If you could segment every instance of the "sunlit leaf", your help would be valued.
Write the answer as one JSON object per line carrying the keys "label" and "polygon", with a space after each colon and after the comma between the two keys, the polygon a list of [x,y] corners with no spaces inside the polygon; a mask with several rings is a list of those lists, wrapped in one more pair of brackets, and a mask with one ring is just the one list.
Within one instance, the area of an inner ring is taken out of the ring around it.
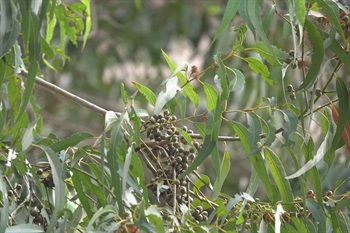
{"label": "sunlit leaf", "polygon": [[81,183],[79,172],[73,169],[72,181],[74,185],[74,187],[76,191],[81,204],[86,212],[87,216],[91,219],[93,215],[93,213],[87,196],[83,188],[82,181]]}
{"label": "sunlit leaf", "polygon": [[306,77],[298,88],[297,90],[299,90],[310,87],[316,80],[317,76],[318,76],[323,59],[324,55],[324,49],[323,40],[320,33],[312,23],[311,23],[307,20],[305,20],[305,27],[308,33],[312,47],[313,47],[313,52],[311,56],[311,65],[307,73]]}
{"label": "sunlit leaf", "polygon": [[269,78],[270,74],[270,73],[266,65],[264,65],[261,61],[257,59],[252,57],[247,57],[249,58],[243,58],[243,60],[247,62],[250,69],[254,72],[258,74],[261,74],[262,79],[267,83],[272,86],[274,85],[274,81]]}
{"label": "sunlit leaf", "polygon": [[143,85],[136,82],[132,82],[134,85],[147,100],[148,102],[154,106],[156,102],[156,97],[154,93],[147,87]]}
{"label": "sunlit leaf", "polygon": [[217,99],[218,99],[218,95],[215,90],[210,84],[204,83],[203,82],[204,92],[206,96],[206,104],[208,112],[212,110],[216,107]]}
{"label": "sunlit leaf", "polygon": [[36,122],[34,122],[30,124],[26,130],[22,138],[22,142],[21,140],[22,146],[22,151],[25,151],[32,143],[34,139],[34,136],[33,131],[36,126]]}
{"label": "sunlit leaf", "polygon": [[90,0],[81,0],[81,2],[85,4],[86,8],[84,14],[85,12],[84,16],[86,17],[85,23],[85,27],[84,36],[83,44],[82,48],[84,48],[86,44],[89,34],[91,30],[92,23],[91,22],[91,13],[90,4]]}
{"label": "sunlit leaf", "polygon": [[260,43],[256,43],[252,48],[255,52],[259,53],[262,58],[265,58],[268,63],[273,66],[280,66],[283,62],[288,56],[288,55],[286,52],[275,46],[271,46],[274,52],[274,55],[271,51],[271,50],[268,45],[267,45],[263,42],[258,42]]}
{"label": "sunlit leaf", "polygon": [[[180,84],[185,86],[183,88],[184,92],[195,106],[198,107],[199,101],[199,97],[197,93],[194,90],[193,86],[190,85],[185,85],[188,82],[187,77],[186,79],[185,75],[178,71],[177,76],[180,80]],[[177,67],[174,63],[169,57],[163,50],[161,50],[162,54],[166,61],[170,69],[174,72],[177,68]]]}
{"label": "sunlit leaf", "polygon": [[158,114],[167,103],[169,101],[173,98],[180,89],[177,84],[178,84],[178,79],[175,75],[174,77],[170,78],[166,84],[166,91],[161,91],[157,98],[154,109],[153,113],[156,114]]}

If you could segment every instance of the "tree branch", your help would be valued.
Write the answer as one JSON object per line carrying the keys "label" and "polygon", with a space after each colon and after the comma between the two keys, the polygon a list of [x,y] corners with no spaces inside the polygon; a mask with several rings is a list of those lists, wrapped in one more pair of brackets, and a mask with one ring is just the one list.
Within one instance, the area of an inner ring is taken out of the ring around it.
{"label": "tree branch", "polygon": [[[38,77],[35,77],[35,83],[49,90],[55,94],[57,94],[66,98],[71,101],[84,107],[103,116],[105,115],[108,110],[107,110],[88,101],[63,89],[57,86]],[[22,70],[20,74],[26,78],[28,74],[27,71]],[[122,114],[118,112],[117,112],[116,113],[118,116]]]}
{"label": "tree branch", "polygon": [[[38,77],[35,77],[35,83],[49,90],[55,94],[57,94],[64,97],[73,102],[86,108],[103,116],[109,111],[105,109],[82,98],[63,89],[57,86]],[[218,139],[220,141],[240,141],[240,137],[226,136],[219,136]],[[198,139],[204,139],[198,134],[190,134],[191,138]],[[23,70],[22,70],[20,74],[26,78],[27,78],[28,72]],[[283,128],[280,128],[275,131],[275,135],[283,131]],[[266,138],[266,134],[260,134],[261,139],[262,138]],[[119,112],[115,112],[118,117],[122,114]]]}

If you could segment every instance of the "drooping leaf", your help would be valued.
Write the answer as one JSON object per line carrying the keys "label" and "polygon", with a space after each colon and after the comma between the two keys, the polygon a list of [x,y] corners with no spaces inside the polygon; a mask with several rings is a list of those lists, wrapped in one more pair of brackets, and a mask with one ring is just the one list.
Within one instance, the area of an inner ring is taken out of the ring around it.
{"label": "drooping leaf", "polygon": [[252,150],[251,146],[248,139],[249,137],[249,132],[247,128],[245,126],[238,122],[230,121],[229,123],[234,130],[238,136],[244,147],[247,152],[251,152]]}
{"label": "drooping leaf", "polygon": [[79,171],[72,169],[73,174],[71,178],[78,197],[82,206],[86,212],[87,216],[91,219],[93,215],[93,213],[87,196],[85,193],[81,180],[80,181]]}
{"label": "drooping leaf", "polygon": [[9,199],[7,194],[8,194],[5,182],[5,179],[4,179],[2,170],[0,170],[0,190],[2,194],[2,197],[3,205],[0,211],[1,215],[0,216],[0,232],[3,233],[4,233],[7,227],[9,212],[10,212],[9,207],[10,206]]}
{"label": "drooping leaf", "polygon": [[48,147],[43,145],[39,145],[39,146],[45,153],[50,164],[51,170],[52,175],[55,187],[53,191],[54,191],[54,199],[55,197],[53,212],[51,216],[50,222],[48,224],[47,231],[49,232],[53,232],[53,230],[56,226],[59,212],[64,208],[66,200],[66,190],[63,178],[64,176],[61,162],[56,154],[52,149]]}
{"label": "drooping leaf", "polygon": [[324,114],[327,116],[328,126],[328,131],[324,140],[321,144],[316,153],[316,154],[313,159],[310,160],[294,173],[293,174],[286,177],[284,178],[288,179],[291,179],[296,178],[302,175],[308,171],[315,166],[318,162],[322,160],[330,148],[334,135],[334,130],[333,125],[330,121],[330,118],[329,120],[331,114],[329,109],[327,108],[324,110],[328,113]]}
{"label": "drooping leaf", "polygon": [[233,0],[229,0],[225,9],[225,11],[219,27],[218,30],[215,35],[213,41],[212,39],[211,45],[214,43],[219,36],[228,26],[233,18],[236,14],[240,1]]}
{"label": "drooping leaf", "polygon": [[0,58],[2,58],[11,48],[15,43],[19,35],[21,26],[18,19],[19,15],[18,9],[16,7],[13,1],[0,1],[0,12],[1,10],[0,19]]}
{"label": "drooping leaf", "polygon": [[226,75],[226,69],[225,65],[222,60],[220,56],[220,54],[217,54],[213,56],[215,62],[219,67],[219,69],[217,71],[218,79],[220,80],[220,84],[222,91],[221,96],[221,100],[226,100],[228,97],[229,93],[227,76]]}
{"label": "drooping leaf", "polygon": [[197,169],[198,166],[203,163],[203,162],[210,154],[216,145],[216,142],[211,139],[211,135],[206,135],[204,139],[202,148],[200,149],[199,153],[192,163],[178,178],[178,179],[182,179],[183,178],[190,173],[196,169]]}
{"label": "drooping leaf", "polygon": [[350,127],[348,122],[349,116],[349,93],[347,89],[346,85],[342,79],[341,78],[337,78],[336,86],[336,90],[339,100],[339,113],[337,110],[335,106],[333,104],[332,109],[332,115],[334,120],[336,119],[337,128],[332,142],[332,150],[335,150],[342,136],[346,144],[346,145],[350,144],[350,138],[345,129]]}
{"label": "drooping leaf", "polygon": [[296,115],[288,109],[287,109],[282,110],[282,111],[284,119],[282,136],[284,137],[285,141],[285,145],[293,145],[294,143],[294,141],[290,139],[290,135],[297,130],[297,127],[298,119]]}
{"label": "drooping leaf", "polygon": [[329,47],[338,58],[344,63],[343,67],[344,67],[348,75],[350,75],[350,58],[347,53],[341,45],[335,40],[333,40]]}
{"label": "drooping leaf", "polygon": [[136,82],[132,82],[134,85],[147,100],[150,104],[154,106],[156,102],[156,97],[154,93],[147,87],[143,85]]}
{"label": "drooping leaf", "polygon": [[218,196],[220,193],[225,180],[229,172],[230,168],[230,157],[227,150],[225,150],[223,157],[222,162],[220,166],[220,175],[218,176],[217,177],[216,181],[215,181],[213,189],[214,191],[212,195],[213,200],[215,200]]}
{"label": "drooping leaf", "polygon": [[242,90],[244,88],[245,82],[245,77],[243,73],[239,70],[234,68],[227,69],[230,70],[232,74],[234,74],[235,77],[230,77],[232,76],[228,75],[229,79],[229,89],[230,91],[234,91],[238,92]]}
{"label": "drooping leaf", "polygon": [[32,143],[34,139],[34,135],[33,131],[36,126],[36,122],[32,122],[28,127],[25,132],[22,138],[22,142],[21,140],[22,146],[22,151],[25,151]]}
{"label": "drooping leaf", "polygon": [[304,27],[306,11],[305,2],[305,0],[297,0],[295,1],[294,2],[295,10],[295,14],[298,24],[299,33],[300,37],[300,41],[303,39],[301,39]]}
{"label": "drooping leaf", "polygon": [[261,61],[257,59],[252,57],[247,57],[249,58],[243,58],[243,60],[247,62],[250,69],[254,72],[258,74],[261,74],[262,79],[267,83],[272,86],[274,85],[274,81],[269,78],[270,74],[270,73],[266,65],[264,65]]}
{"label": "drooping leaf", "polygon": [[309,198],[306,200],[306,204],[307,208],[311,211],[313,217],[317,223],[319,227],[318,228],[319,232],[326,232],[326,225],[327,219],[326,221],[325,215],[322,208],[321,208],[320,204],[316,202],[313,198]]}
{"label": "drooping leaf", "polygon": [[205,83],[203,83],[204,92],[206,97],[206,104],[208,112],[209,112],[215,108],[217,103],[218,95],[214,88],[209,84]]}
{"label": "drooping leaf", "polygon": [[161,91],[157,98],[154,109],[154,114],[158,114],[162,109],[176,94],[179,89],[180,91],[180,89],[177,84],[178,83],[178,79],[175,75],[174,77],[170,78],[166,84],[166,91]]}
{"label": "drooping leaf", "polygon": [[316,80],[318,76],[323,59],[324,55],[324,48],[323,41],[321,35],[315,26],[307,20],[305,20],[305,27],[308,33],[308,35],[310,39],[311,44],[313,48],[311,59],[311,65],[307,73],[306,77],[303,81],[301,85],[296,89],[299,90],[310,87]]}
{"label": "drooping leaf", "polygon": [[247,115],[247,119],[249,127],[248,129],[249,133],[248,139],[250,146],[251,147],[254,152],[258,147],[257,143],[260,141],[260,136],[262,128],[262,126],[259,117],[253,112],[249,112]]}
{"label": "drooping leaf", "polygon": [[[286,175],[284,167],[282,163],[276,154],[270,149],[266,147],[264,149],[264,154],[270,171],[274,179],[277,186],[282,199],[284,203],[288,203],[293,202],[293,195],[291,186],[288,180],[284,179]],[[289,210],[293,209],[288,205],[284,205],[283,207],[288,210]]]}

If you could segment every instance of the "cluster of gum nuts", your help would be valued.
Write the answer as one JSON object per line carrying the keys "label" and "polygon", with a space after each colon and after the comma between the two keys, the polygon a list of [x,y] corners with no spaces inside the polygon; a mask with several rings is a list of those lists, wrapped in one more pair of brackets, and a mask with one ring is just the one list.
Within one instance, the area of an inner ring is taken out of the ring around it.
{"label": "cluster of gum nuts", "polygon": [[[180,129],[173,125],[177,120],[176,116],[170,114],[168,110],[163,111],[165,112],[150,117],[144,125],[147,137],[150,141],[149,145],[153,143],[154,144],[146,149],[148,159],[151,161],[154,168],[154,178],[151,179],[150,189],[156,196],[158,195],[168,206],[172,207],[182,205],[180,204],[190,205],[193,199],[189,194],[189,187],[190,183],[189,177],[185,177],[182,179],[178,179],[178,176],[188,168],[195,158],[202,145],[193,139],[193,143],[188,143],[182,135],[182,131],[185,131],[189,135],[193,134],[193,131],[185,126]],[[207,219],[208,214],[200,206],[193,211],[192,216],[198,221],[203,221]]]}

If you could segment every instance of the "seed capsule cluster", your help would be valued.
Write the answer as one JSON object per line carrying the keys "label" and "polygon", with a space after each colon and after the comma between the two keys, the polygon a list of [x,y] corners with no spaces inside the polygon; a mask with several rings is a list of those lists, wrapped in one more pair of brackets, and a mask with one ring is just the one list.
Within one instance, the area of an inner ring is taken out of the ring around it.
{"label": "seed capsule cluster", "polygon": [[176,116],[170,115],[167,110],[160,114],[151,116],[144,126],[146,130],[146,135],[149,140],[147,148],[142,151],[147,152],[147,156],[154,167],[155,177],[151,179],[151,183],[150,187],[152,192],[161,198],[170,206],[185,204],[189,204],[192,200],[188,193],[189,180],[188,176],[179,180],[178,177],[182,172],[186,170],[193,161],[196,156],[198,151],[201,147],[199,143],[195,141],[193,143],[189,144],[182,135],[182,130],[189,134],[194,132],[185,126],[181,129],[177,128],[174,124],[177,120]]}
{"label": "seed capsule cluster", "polygon": [[350,39],[350,19],[349,15],[347,15],[345,11],[341,10],[339,14],[339,22],[343,30],[345,37],[349,42]]}

